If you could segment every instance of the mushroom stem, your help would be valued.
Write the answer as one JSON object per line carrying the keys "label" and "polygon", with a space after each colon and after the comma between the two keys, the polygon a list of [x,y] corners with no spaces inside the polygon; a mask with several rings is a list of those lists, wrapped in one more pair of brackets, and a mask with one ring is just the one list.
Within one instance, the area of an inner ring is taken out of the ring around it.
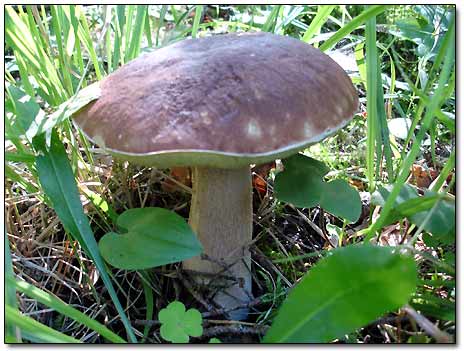
{"label": "mushroom stem", "polygon": [[[193,169],[193,190],[189,223],[203,245],[205,257],[195,257],[184,262],[184,268],[199,273],[195,275],[197,282],[208,286],[208,290],[217,292],[213,299],[221,308],[230,309],[246,304],[252,299],[251,290],[251,259],[248,247],[252,239],[252,191],[250,166],[236,169],[221,169],[197,167]],[[241,320],[247,318],[248,310],[242,308],[228,313],[231,319]],[[203,277],[200,273],[207,273]],[[217,275],[212,278],[211,273]]]}

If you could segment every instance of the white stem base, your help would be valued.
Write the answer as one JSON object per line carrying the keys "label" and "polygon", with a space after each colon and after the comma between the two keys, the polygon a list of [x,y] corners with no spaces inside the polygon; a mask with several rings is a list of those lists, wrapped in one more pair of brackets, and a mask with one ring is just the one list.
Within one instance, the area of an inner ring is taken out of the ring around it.
{"label": "white stem base", "polygon": [[[201,273],[209,273],[208,277],[198,274],[196,278],[197,283],[208,285],[209,290],[216,291],[217,286],[223,286],[214,297],[214,301],[223,309],[231,309],[247,303],[252,299],[251,288],[251,259],[248,247],[252,239],[252,197],[251,174],[249,166],[237,169],[215,169],[198,167],[193,169],[193,191],[189,223],[193,230],[197,235],[203,246],[207,259],[196,257],[183,262],[184,269]],[[229,312],[229,318],[237,320],[246,319],[249,310],[244,308]],[[223,277],[234,277],[234,281]],[[217,273],[215,277],[210,276]]]}

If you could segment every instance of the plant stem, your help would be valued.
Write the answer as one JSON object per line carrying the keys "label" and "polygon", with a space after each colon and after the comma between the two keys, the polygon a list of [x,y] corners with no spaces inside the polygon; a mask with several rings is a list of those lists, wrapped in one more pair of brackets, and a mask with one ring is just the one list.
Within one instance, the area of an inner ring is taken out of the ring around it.
{"label": "plant stem", "polygon": [[[251,259],[248,247],[252,239],[252,193],[250,168],[247,166],[239,169],[218,169],[197,167],[193,169],[193,191],[189,223],[203,245],[204,255],[185,261],[184,268],[199,273],[196,278],[197,282],[208,286],[208,290],[213,291],[216,287],[218,291],[213,300],[222,308],[229,309],[245,304],[251,300],[251,275],[250,271]],[[233,319],[245,319],[248,312],[246,308],[230,312],[229,317]],[[202,277],[201,273],[210,273],[217,274],[217,278]],[[224,275],[232,279],[223,279]]]}

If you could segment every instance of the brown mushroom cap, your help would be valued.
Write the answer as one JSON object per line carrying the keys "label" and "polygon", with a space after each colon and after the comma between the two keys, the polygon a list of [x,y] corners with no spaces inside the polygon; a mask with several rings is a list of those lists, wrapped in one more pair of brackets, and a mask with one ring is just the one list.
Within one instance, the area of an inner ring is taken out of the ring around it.
{"label": "brown mushroom cap", "polygon": [[115,155],[142,164],[164,167],[182,165],[230,168],[252,163],[260,163],[288,156],[309,145],[318,142],[345,125],[357,110],[358,98],[350,79],[340,66],[322,52],[303,42],[289,37],[265,33],[220,35],[198,39],[185,40],[144,55],[123,66],[100,82],[101,96],[76,114],[73,119],[88,137]]}

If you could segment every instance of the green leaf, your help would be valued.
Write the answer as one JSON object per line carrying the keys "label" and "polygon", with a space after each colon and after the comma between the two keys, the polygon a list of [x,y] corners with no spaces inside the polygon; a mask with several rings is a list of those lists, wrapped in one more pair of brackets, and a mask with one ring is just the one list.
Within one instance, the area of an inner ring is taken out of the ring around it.
{"label": "green leaf", "polygon": [[203,332],[202,323],[202,317],[199,311],[195,309],[190,309],[186,311],[184,304],[178,301],[174,301],[165,308],[161,310],[158,315],[158,318],[162,325],[160,329],[161,338],[174,343],[187,343],[189,340],[189,336],[197,337],[201,336]]}
{"label": "green leaf", "polygon": [[348,220],[351,222],[356,222],[360,217],[362,208],[361,205],[361,201],[359,193],[345,181],[337,178],[336,180],[323,184],[322,193],[320,203],[321,207],[332,214]]}
{"label": "green leaf", "polygon": [[317,160],[302,154],[297,154],[285,159],[282,161],[284,165],[285,169],[297,169],[303,171],[309,171],[313,172],[321,177],[325,176],[330,170],[323,162]]}
{"label": "green leaf", "polygon": [[36,159],[36,165],[41,185],[45,193],[50,199],[57,214],[66,230],[70,233],[73,238],[79,242],[96,266],[118,312],[125,327],[131,342],[137,341],[133,332],[130,324],[120,303],[100,253],[87,217],[84,213],[77,188],[76,182],[63,145],[55,130],[51,136],[50,148],[47,148],[45,140],[45,133],[35,137],[33,141],[34,147],[39,154]]}
{"label": "green leaf", "polygon": [[276,195],[279,200],[289,202],[298,207],[313,207],[319,204],[325,209],[333,214],[354,222],[358,219],[361,213],[361,201],[358,192],[346,182],[342,180],[337,180],[327,183],[323,181],[323,177],[330,171],[325,164],[321,162],[301,154],[298,154],[283,160],[284,170],[276,175],[274,188]]}
{"label": "green leaf", "polygon": [[[394,206],[385,221],[385,226],[399,220],[404,217],[397,209],[401,204],[406,202],[417,198],[417,193],[412,186],[408,184],[404,184],[395,200]],[[380,188],[372,194],[371,201],[372,205],[379,206],[383,207],[387,200],[393,188],[393,185],[387,185],[387,186]]]}
{"label": "green leaf", "polygon": [[316,343],[329,342],[361,327],[390,311],[393,311],[408,302],[411,295],[415,290],[417,279],[416,266],[413,258],[394,253],[391,248],[366,245],[367,246],[350,246],[334,250],[332,254],[318,262],[294,289],[290,293],[280,309],[271,327],[265,336],[263,341],[269,343]]}
{"label": "green leaf", "polygon": [[219,339],[217,338],[211,338],[208,343],[211,344],[219,344],[223,342]]}
{"label": "green leaf", "polygon": [[[419,227],[424,222],[424,229],[431,233],[444,243],[452,243],[454,240],[454,235],[449,235],[454,233],[456,220],[455,209],[455,205],[454,201],[444,198],[442,198],[435,202],[434,206],[428,211],[424,211],[413,214],[410,218],[411,221]],[[425,195],[423,198],[425,202],[429,196],[431,197],[434,195]],[[426,220],[428,216],[430,216],[427,221]]]}
{"label": "green leaf", "polygon": [[11,104],[16,115],[17,120],[19,125],[24,133],[28,130],[32,122],[37,118],[44,118],[45,114],[36,101],[20,89],[12,85],[8,84],[6,88],[11,95],[11,100],[8,100]]}
{"label": "green leaf", "polygon": [[171,211],[161,208],[141,208],[127,210],[118,217],[117,222],[118,226],[125,229],[127,233],[122,235],[112,232],[106,234],[99,242],[100,251],[105,260],[115,267],[123,269],[145,269],[181,261],[200,254],[202,247],[191,228],[182,217]]}
{"label": "green leaf", "polygon": [[284,160],[283,159],[284,171],[277,174],[275,180],[275,185],[274,187],[276,195],[279,200],[291,203],[298,207],[314,207],[319,203],[323,182],[322,177],[330,171],[325,164],[321,162],[301,154],[298,154]]}

